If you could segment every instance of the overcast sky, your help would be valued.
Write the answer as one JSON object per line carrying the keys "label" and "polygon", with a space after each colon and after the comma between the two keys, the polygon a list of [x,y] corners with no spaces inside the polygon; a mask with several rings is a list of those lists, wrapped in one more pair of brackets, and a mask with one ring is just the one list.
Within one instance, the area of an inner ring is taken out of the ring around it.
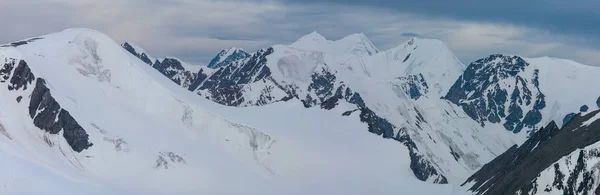
{"label": "overcast sky", "polygon": [[239,46],[251,52],[275,44],[288,44],[313,31],[317,31],[329,39],[335,40],[353,33],[364,33],[381,51],[404,43],[410,37],[432,38],[444,41],[463,62],[467,63],[494,53],[515,54],[530,57],[548,56],[571,59],[581,63],[600,66],[600,12],[600,0],[502,0],[456,0],[452,1],[430,0],[330,0],[325,3],[321,0],[127,0],[0,0],[0,42],[5,43],[25,38],[56,32],[69,28],[79,27],[92,28],[106,33],[118,42],[131,41],[143,47],[155,57],[175,56],[196,64],[205,64],[222,49]]}

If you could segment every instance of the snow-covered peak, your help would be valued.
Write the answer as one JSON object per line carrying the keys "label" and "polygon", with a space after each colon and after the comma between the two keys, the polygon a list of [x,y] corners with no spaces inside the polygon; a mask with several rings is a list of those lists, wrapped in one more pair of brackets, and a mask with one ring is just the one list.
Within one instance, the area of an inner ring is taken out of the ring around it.
{"label": "snow-covered peak", "polygon": [[[235,194],[242,192],[254,194],[291,194],[309,194],[323,192],[322,188],[313,188],[315,183],[306,178],[325,178],[318,182],[319,186],[333,189],[326,194],[363,194],[370,191],[369,186],[380,185],[382,181],[402,181],[387,183],[381,188],[385,191],[412,188],[430,189],[429,185],[417,181],[408,168],[415,151],[404,148],[401,143],[385,141],[366,132],[367,125],[361,122],[356,114],[349,116],[340,115],[349,105],[342,105],[335,111],[303,108],[299,101],[292,100],[287,104],[240,109],[216,105],[182,89],[160,73],[124,50],[109,37],[92,30],[75,30],[45,36],[29,44],[0,48],[0,59],[21,59],[29,65],[31,73],[21,65],[12,71],[0,71],[3,75],[10,72],[15,81],[34,74],[45,87],[42,101],[57,100],[42,104],[51,108],[58,107],[69,111],[77,123],[65,123],[70,126],[87,132],[92,146],[80,153],[71,151],[64,140],[70,136],[80,136],[79,132],[59,134],[50,134],[37,127],[44,125],[56,125],[51,109],[31,109],[29,101],[41,96],[33,87],[11,90],[13,82],[1,82],[0,110],[5,111],[0,118],[0,162],[6,162],[5,154],[14,155],[48,169],[61,178],[73,179],[77,185],[63,185],[51,186],[57,189],[65,189],[69,186],[93,185],[105,189],[111,187],[122,188],[132,192],[165,192]],[[300,81],[308,79],[304,75],[312,70],[311,65],[322,64],[322,53],[275,47],[272,57],[282,56],[280,61],[256,59],[256,63],[245,67],[251,69],[263,63],[272,63],[282,69],[272,69],[273,75],[277,74]],[[0,193],[13,186],[14,174],[0,174],[0,180],[4,185]],[[26,181],[16,189],[24,189],[43,180],[35,176],[19,180]],[[348,178],[355,189],[339,189],[339,177]],[[263,67],[263,71],[257,71],[259,76],[271,72]],[[15,166],[0,166],[2,173]],[[58,124],[62,124],[63,114],[59,114]],[[245,188],[230,190],[232,185]],[[259,79],[258,85],[269,81]],[[265,49],[258,52],[268,55]],[[312,143],[307,148],[306,139]],[[223,71],[234,65],[219,69]],[[247,72],[238,73],[245,77]]]}
{"label": "snow-covered peak", "polygon": [[241,48],[231,47],[229,48],[221,51],[220,54],[224,54],[222,55],[227,56],[234,54],[236,52],[247,52]]}
{"label": "snow-covered peak", "polygon": [[[261,151],[263,140],[272,139],[267,135],[228,121],[209,113],[195,102],[197,97],[176,85],[151,67],[137,59],[104,34],[89,29],[75,29],[52,34],[19,46],[0,48],[0,58],[4,60],[14,59],[20,65],[17,71],[7,71],[3,63],[2,79],[8,72],[12,78],[27,77],[24,81],[29,87],[9,91],[8,82],[1,82],[0,110],[10,113],[10,117],[3,113],[0,119],[0,162],[6,162],[3,154],[13,155],[47,169],[61,178],[71,179],[82,185],[101,186],[115,184],[136,191],[175,191],[182,192],[199,189],[188,187],[206,183],[208,188],[222,182],[227,183],[245,176],[261,179],[252,169],[262,167],[257,159],[263,158],[254,151]],[[1,194],[14,192],[10,187],[17,186],[17,191],[26,190],[0,176],[0,183],[6,184],[0,190]],[[211,178],[210,182],[197,182],[199,178]],[[210,160],[199,160],[205,155],[211,156]],[[85,147],[78,146],[85,141]],[[172,178],[182,178],[178,182]]]}
{"label": "snow-covered peak", "polygon": [[[199,65],[191,64],[180,59],[176,57],[170,56],[168,56],[164,58],[166,59],[170,59],[174,60],[179,61],[184,69],[188,71],[193,72],[195,73],[199,71],[203,66]],[[163,59],[159,61],[164,61],[164,59]]]}
{"label": "snow-covered peak", "polygon": [[399,46],[376,54],[365,58],[363,62],[366,66],[368,76],[386,81],[405,76],[422,74],[426,82],[430,84],[436,94],[443,94],[448,90],[450,86],[463,71],[466,68],[442,41],[431,39],[420,39],[414,38]]}
{"label": "snow-covered peak", "polygon": [[226,50],[223,50],[220,52],[212,59],[208,65],[209,68],[213,68],[214,69],[222,67],[228,65],[233,62],[235,61],[244,59],[250,57],[250,56],[251,55],[241,48],[232,47]]}
{"label": "snow-covered peak", "polygon": [[323,36],[317,32],[315,31],[303,36],[295,42],[290,45],[299,45],[315,43],[322,43],[330,41],[328,40]]}
{"label": "snow-covered peak", "polygon": [[295,42],[290,45],[291,46],[300,49],[308,50],[317,51],[336,56],[343,56],[352,55],[361,57],[364,56],[369,56],[378,53],[379,51],[365,35],[361,33],[359,34],[352,34],[341,39],[336,41],[327,40],[326,38],[316,32],[314,32],[309,34],[302,37]]}
{"label": "snow-covered peak", "polygon": [[379,52],[379,51],[369,39],[362,33],[358,33],[356,34],[352,34],[341,39],[337,41],[340,44],[338,45],[347,46],[346,49],[350,49],[350,53],[360,56],[368,56],[373,55]]}

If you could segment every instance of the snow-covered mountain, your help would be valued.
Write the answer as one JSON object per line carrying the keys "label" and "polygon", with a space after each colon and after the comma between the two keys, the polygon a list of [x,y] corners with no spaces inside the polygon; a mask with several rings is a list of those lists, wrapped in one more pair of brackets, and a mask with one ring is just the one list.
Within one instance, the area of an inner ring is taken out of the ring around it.
{"label": "snow-covered mountain", "polygon": [[196,81],[207,77],[207,75],[214,71],[209,68],[199,66],[191,65],[175,57],[167,57],[163,59],[156,59],[150,56],[145,50],[133,43],[129,42],[125,42],[122,47],[129,52],[137,57],[145,63],[151,66],[170,79],[174,82],[181,86],[185,88],[192,88],[192,89],[197,87]]}
{"label": "snow-covered mountain", "polygon": [[[465,66],[459,61],[442,41],[414,38],[396,47],[383,51],[378,50],[364,34],[353,34],[333,42],[314,31],[289,45],[275,45],[250,54],[234,48],[220,52],[207,67],[190,65],[174,57],[154,58],[140,47],[130,42],[119,45],[102,33],[86,29],[71,29],[62,32],[7,44],[0,47],[0,87],[6,86],[0,97],[0,164],[0,171],[11,171],[10,167],[31,167],[41,173],[28,172],[32,177],[49,178],[59,185],[78,185],[86,193],[176,192],[229,194],[233,193],[300,194],[328,193],[333,194],[394,194],[411,192],[425,194],[459,194],[470,188],[469,193],[542,192],[558,192],[591,191],[596,182],[594,138],[587,133],[562,133],[567,129],[582,132],[580,126],[595,127],[595,109],[599,101],[600,92],[582,86],[599,81],[600,68],[582,65],[572,61],[552,58],[525,58],[517,56],[492,55]],[[0,181],[12,181],[1,192],[27,191],[28,178],[12,179],[0,176]],[[565,139],[581,139],[578,143],[564,144]],[[427,183],[462,184],[468,178],[463,187]],[[518,182],[512,177],[523,175]]]}
{"label": "snow-covered mountain", "polygon": [[[314,107],[306,109],[300,100],[295,98],[258,107],[227,107],[202,98],[175,83],[156,68],[150,66],[103,34],[96,31],[85,29],[71,29],[61,32],[0,46],[0,59],[4,59],[0,71],[0,170],[0,193],[29,192],[84,194],[112,194],[184,193],[237,194],[241,193],[262,194],[363,194],[367,193],[390,194],[409,192],[432,194],[451,194],[455,186],[429,184],[419,181],[409,168],[416,163],[408,158],[417,152],[392,139],[385,140],[368,133],[367,128],[378,133],[391,128],[385,120],[377,117],[365,107],[346,116],[341,114],[357,108],[356,104],[341,101],[329,110]],[[279,69],[273,69],[272,79],[282,76]],[[40,183],[50,188],[31,188]],[[355,95],[350,89],[342,92]]]}
{"label": "snow-covered mountain", "polygon": [[379,52],[379,51],[364,34],[353,34],[336,41],[327,40],[326,38],[315,31],[302,37],[295,42],[290,45],[295,48],[314,51],[317,51],[330,54],[346,55],[349,54],[360,56],[368,56],[373,55]]}
{"label": "snow-covered mountain", "polygon": [[211,68],[216,69],[230,64],[235,61],[242,60],[247,58],[251,56],[247,52],[240,48],[230,48],[226,50],[223,50],[215,57],[211,60],[207,66],[209,68]]}
{"label": "snow-covered mountain", "polygon": [[[277,45],[257,51],[250,58],[236,61],[216,71],[201,82],[195,93],[220,104],[237,107],[260,106],[289,101],[301,101],[305,108],[317,107],[326,110],[344,110],[336,114],[347,116],[358,115],[361,121],[369,126],[364,130],[383,137],[397,141],[399,147],[408,147],[410,154],[406,157],[412,160],[410,167],[416,177],[421,180],[437,183],[455,182],[462,181],[481,166],[515,143],[511,134],[498,131],[486,131],[457,107],[445,100],[440,99],[449,89],[451,85],[466,68],[443,43],[437,40],[413,39],[404,44],[380,53],[363,34],[354,34],[336,41],[329,41],[314,31],[290,45]],[[438,106],[439,110],[431,109]]]}
{"label": "snow-covered mountain", "polygon": [[596,105],[600,92],[582,87],[592,83],[600,81],[596,75],[600,73],[600,68],[579,64],[572,61],[546,57],[540,58],[523,58],[516,56],[492,55],[486,58],[473,62],[465,72],[454,84],[445,98],[458,105],[474,120],[485,126],[492,123],[502,124],[506,130],[516,133],[524,130],[531,132],[543,126],[553,120],[558,121],[560,127],[563,122],[563,118],[568,114],[580,111],[587,112],[589,107]]}
{"label": "snow-covered mountain", "polygon": [[[474,62],[466,68],[441,41],[414,38],[402,45],[380,53],[363,34],[354,34],[337,41],[330,41],[314,31],[290,45],[278,45],[258,51],[249,60],[232,63],[227,69],[211,76],[196,90],[198,94],[221,104],[232,106],[259,106],[292,99],[299,99],[308,107],[318,106],[324,109],[334,108],[340,100],[355,105],[361,116],[376,116],[372,119],[360,119],[370,125],[369,131],[387,138],[392,138],[408,146],[409,150],[414,151],[411,155],[413,172],[418,179],[444,183],[449,177],[452,182],[461,181],[514,144],[521,144],[539,128],[553,120],[566,121],[578,111],[587,111],[588,105],[593,104],[600,94],[592,90],[565,86],[581,85],[596,80],[593,75],[600,69],[570,61],[545,57],[532,59],[515,56],[493,55]],[[375,121],[385,121],[384,125],[371,125]],[[348,115],[353,113],[352,108],[343,114]],[[581,94],[575,98],[566,94]]]}

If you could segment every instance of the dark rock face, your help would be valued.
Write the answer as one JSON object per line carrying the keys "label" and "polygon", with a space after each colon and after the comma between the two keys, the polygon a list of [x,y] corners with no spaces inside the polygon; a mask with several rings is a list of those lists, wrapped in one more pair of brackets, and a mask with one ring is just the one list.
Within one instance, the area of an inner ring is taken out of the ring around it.
{"label": "dark rock face", "polygon": [[574,113],[570,113],[566,115],[563,119],[563,127],[574,118],[572,117],[574,117],[577,115]]}
{"label": "dark rock face", "polygon": [[63,136],[67,141],[73,150],[77,152],[81,152],[86,149],[94,145],[88,141],[88,135],[85,131],[69,113],[69,112],[61,108],[59,104],[52,96],[49,89],[46,87],[44,78],[37,78],[36,85],[32,93],[29,108],[30,117],[34,120],[34,125],[39,128],[46,131],[51,134],[57,134],[63,129]]}
{"label": "dark rock face", "polygon": [[[266,57],[273,52],[272,48],[261,50],[251,56],[242,50],[238,50],[229,56],[223,56],[226,52],[221,53],[215,58],[223,57],[227,58],[219,64],[220,69],[210,75],[205,69],[200,69],[198,73],[193,73],[185,69],[181,61],[173,58],[167,58],[161,61],[157,60],[152,63],[145,53],[138,53],[130,44],[126,43],[122,47],[142,60],[179,85],[189,90],[204,96],[208,99],[227,106],[258,105],[262,105],[278,101],[285,101],[295,96],[295,89],[291,86],[287,86],[279,85],[275,80],[270,77],[270,69],[266,66]],[[259,81],[271,83],[261,90],[261,94],[259,98],[255,100],[248,100],[244,99],[245,86]],[[281,89],[290,94],[283,98],[271,96],[271,92],[277,89]],[[226,66],[222,63],[230,63],[232,66]],[[214,60],[219,62],[219,59]]]}
{"label": "dark rock face", "polygon": [[418,74],[416,75],[409,75],[405,77],[400,77],[395,80],[394,79],[393,86],[395,91],[401,91],[406,94],[412,99],[417,100],[423,95],[428,93],[429,89],[429,87],[422,74]]}
{"label": "dark rock face", "polygon": [[12,77],[10,81],[10,85],[8,87],[9,90],[18,90],[22,88],[25,90],[27,89],[27,85],[30,83],[34,80],[34,76],[28,66],[26,62],[22,60],[20,60],[18,65],[15,69]]}
{"label": "dark rock face", "polygon": [[267,60],[266,57],[274,52],[273,48],[267,48],[259,51],[250,58],[247,63],[232,65],[220,69],[209,77],[199,89],[205,89],[224,88],[229,87],[235,85],[247,84],[261,80],[266,78],[271,75],[271,71],[266,65]]}
{"label": "dark rock face", "polygon": [[235,61],[242,60],[251,57],[251,55],[240,49],[232,48],[229,50],[223,50],[214,58],[210,61],[207,67],[215,69],[226,66],[230,64]]}
{"label": "dark rock face", "polygon": [[145,53],[139,53],[127,42],[123,44],[122,47],[129,52],[137,57],[145,63],[152,66],[153,64],[153,63]]}
{"label": "dark rock face", "polygon": [[204,69],[200,69],[198,73],[196,73],[196,79],[192,82],[188,88],[189,91],[193,91],[197,89],[200,85],[203,82],[207,79],[209,75],[206,73]]}
{"label": "dark rock face", "polygon": [[[368,108],[359,93],[353,91],[335,76],[335,72],[331,72],[326,65],[317,68],[311,76],[311,82],[306,90],[308,94],[304,97],[299,97],[297,93],[300,89],[294,84],[288,84],[283,81],[278,81],[271,76],[272,71],[267,65],[267,57],[274,52],[273,48],[258,50],[250,57],[232,62],[226,66],[222,66],[215,72],[210,75],[199,72],[197,78],[188,89],[217,103],[228,106],[235,106],[264,105],[280,101],[285,101],[295,98],[303,102],[306,108],[318,106],[323,109],[329,110],[335,108],[341,100],[357,106],[355,110],[345,112],[343,116],[348,116],[357,111],[362,122],[368,124],[368,131],[387,139],[393,139],[405,145],[410,151],[411,163],[410,167],[417,178],[424,181],[429,179],[435,183],[447,183],[447,179],[437,169],[417,148],[405,129],[400,129]],[[406,92],[416,99],[426,92],[428,87],[422,75],[414,75],[406,78]],[[245,99],[245,95],[249,86],[256,83],[261,83],[264,88],[259,89],[260,95],[258,99]],[[286,95],[282,97],[277,97],[272,94],[276,90],[283,91]],[[155,68],[162,72],[163,67]],[[174,67],[172,64],[165,67]],[[422,119],[422,123],[427,122]]]}
{"label": "dark rock face", "polygon": [[79,152],[83,151],[83,150],[87,149],[93,145],[89,140],[89,136],[83,127],[80,126],[75,119],[71,116],[69,112],[61,108],[58,118],[58,124],[62,127],[63,131],[63,136],[67,141],[74,151]]}
{"label": "dark rock face", "polygon": [[405,62],[409,59],[411,54],[408,54],[404,59],[402,62],[404,63]]}
{"label": "dark rock face", "polygon": [[[501,119],[505,119],[503,126],[508,130],[517,133],[526,128],[531,131],[541,121],[542,117],[540,110],[545,109],[545,95],[539,90],[539,70],[535,70],[530,80],[519,75],[529,64],[519,57],[515,56],[493,55],[492,56],[478,60],[470,64],[467,69],[452,86],[444,98],[461,107],[467,115],[484,126],[486,122],[495,123],[501,122]],[[513,82],[508,86],[502,86],[500,81]],[[505,108],[507,101],[509,106]]]}
{"label": "dark rock face", "polygon": [[202,81],[196,81],[199,74],[203,74],[200,76],[206,77],[206,73],[205,75],[201,69],[199,73],[195,73],[185,69],[185,68],[182,64],[182,62],[177,59],[171,58],[166,58],[161,61],[157,60],[153,63],[147,54],[136,50],[132,45],[126,42],[121,46],[126,50],[133,55],[137,57],[145,63],[151,66],[165,76],[174,82],[181,86],[185,88],[191,88],[197,82],[196,87]]}
{"label": "dark rock face", "polygon": [[336,90],[334,90],[336,80],[336,76],[324,67],[318,72],[316,72],[311,75],[311,83],[308,87],[308,92],[312,93],[317,96],[313,97],[311,94],[307,94],[306,98],[302,101],[305,107],[311,107],[316,105],[321,102],[329,101],[321,106],[325,109],[332,109],[337,104],[337,100],[342,98],[341,90],[338,94],[336,91],[336,98],[330,98]]}
{"label": "dark rock face", "polygon": [[[45,81],[42,79],[38,79],[31,98],[29,109],[30,116],[34,121],[35,126],[52,134],[58,134],[62,129],[58,122],[54,122],[59,113],[61,108],[60,106],[51,95],[49,89],[45,85]],[[38,113],[36,112],[41,111]]]}
{"label": "dark rock face", "polygon": [[[267,61],[266,57],[274,52],[273,48],[269,48],[260,50],[244,62],[238,61],[237,62],[221,68],[203,81],[199,86],[197,90],[208,92],[211,100],[224,105],[231,106],[240,106],[244,103],[251,105],[262,105],[286,99],[297,96],[295,93],[296,87],[283,85],[271,77],[271,70],[266,65]],[[261,89],[260,98],[254,101],[244,99],[245,87],[246,86],[258,82],[268,83],[266,88]],[[284,99],[271,96],[271,91],[277,89],[284,91],[287,95]]]}
{"label": "dark rock face", "polygon": [[178,60],[170,58],[165,58],[162,62],[157,60],[153,65],[154,68],[168,77],[171,78],[177,74],[177,70],[184,70],[184,68],[181,63]]}
{"label": "dark rock face", "polygon": [[17,47],[22,45],[26,45],[27,44],[43,38],[38,37],[36,38],[32,38],[27,40],[14,42],[9,44],[0,46],[1,47]]}
{"label": "dark rock face", "polygon": [[5,61],[1,68],[0,69],[0,83],[3,83],[10,79],[11,74],[13,69],[14,69],[15,63],[15,59],[5,59]]}
{"label": "dark rock face", "polygon": [[180,61],[176,59],[170,58],[166,58],[161,61],[157,61],[151,66],[170,79],[177,84],[186,88],[192,84],[196,79],[198,73],[193,73],[185,69]]}
{"label": "dark rock face", "polygon": [[[595,182],[591,179],[591,173],[582,170],[587,166],[585,160],[589,158],[593,158],[600,157],[600,151],[595,152],[591,151],[581,151],[574,169],[568,174],[560,173],[558,164],[554,164],[555,172],[555,179],[554,186],[538,186],[537,178],[540,173],[563,157],[570,154],[578,148],[583,148],[599,141],[600,125],[600,120],[593,121],[590,125],[586,126],[581,124],[594,116],[600,111],[596,110],[584,116],[578,115],[574,116],[570,122],[560,130],[554,122],[534,133],[522,146],[518,147],[514,146],[501,155],[484,166],[467,180],[465,183],[475,182],[470,190],[477,194],[515,194],[518,190],[525,194],[542,190],[547,190],[558,189],[562,191],[566,194],[579,194],[584,191],[588,191],[593,190],[595,186],[587,185]],[[576,183],[579,176],[584,177],[583,181]],[[566,177],[566,185],[563,184]],[[575,189],[574,186],[580,186]]]}
{"label": "dark rock face", "polygon": [[[63,129],[63,136],[74,151],[80,152],[92,146],[88,141],[88,135],[85,131],[66,110],[62,109],[59,104],[52,96],[49,89],[46,86],[45,80],[41,78],[37,78],[31,97],[29,104],[29,114],[32,119],[35,126],[52,134],[57,134]],[[36,78],[25,61],[21,59],[12,72],[16,59],[7,60],[0,70],[0,77],[4,83],[10,78],[10,82],[8,86],[8,91],[19,90],[27,90],[27,86],[32,84]],[[19,103],[22,99],[21,95],[16,99]]]}

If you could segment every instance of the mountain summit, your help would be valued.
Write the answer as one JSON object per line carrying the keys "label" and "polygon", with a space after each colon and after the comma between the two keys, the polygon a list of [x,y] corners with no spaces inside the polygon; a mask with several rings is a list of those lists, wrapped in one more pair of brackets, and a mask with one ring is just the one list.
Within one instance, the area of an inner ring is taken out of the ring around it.
{"label": "mountain summit", "polygon": [[239,60],[245,59],[250,57],[250,54],[243,50],[244,49],[236,48],[233,47],[226,50],[222,50],[217,56],[212,59],[208,65],[208,68],[212,68],[215,69],[228,65],[233,62]]}
{"label": "mountain summit", "polygon": [[305,50],[317,51],[330,54],[337,55],[348,55],[365,56],[369,56],[378,53],[379,51],[364,34],[353,34],[345,37],[339,40],[334,41],[328,40],[317,32],[313,32],[309,34],[302,37],[295,42],[290,45],[292,47]]}

